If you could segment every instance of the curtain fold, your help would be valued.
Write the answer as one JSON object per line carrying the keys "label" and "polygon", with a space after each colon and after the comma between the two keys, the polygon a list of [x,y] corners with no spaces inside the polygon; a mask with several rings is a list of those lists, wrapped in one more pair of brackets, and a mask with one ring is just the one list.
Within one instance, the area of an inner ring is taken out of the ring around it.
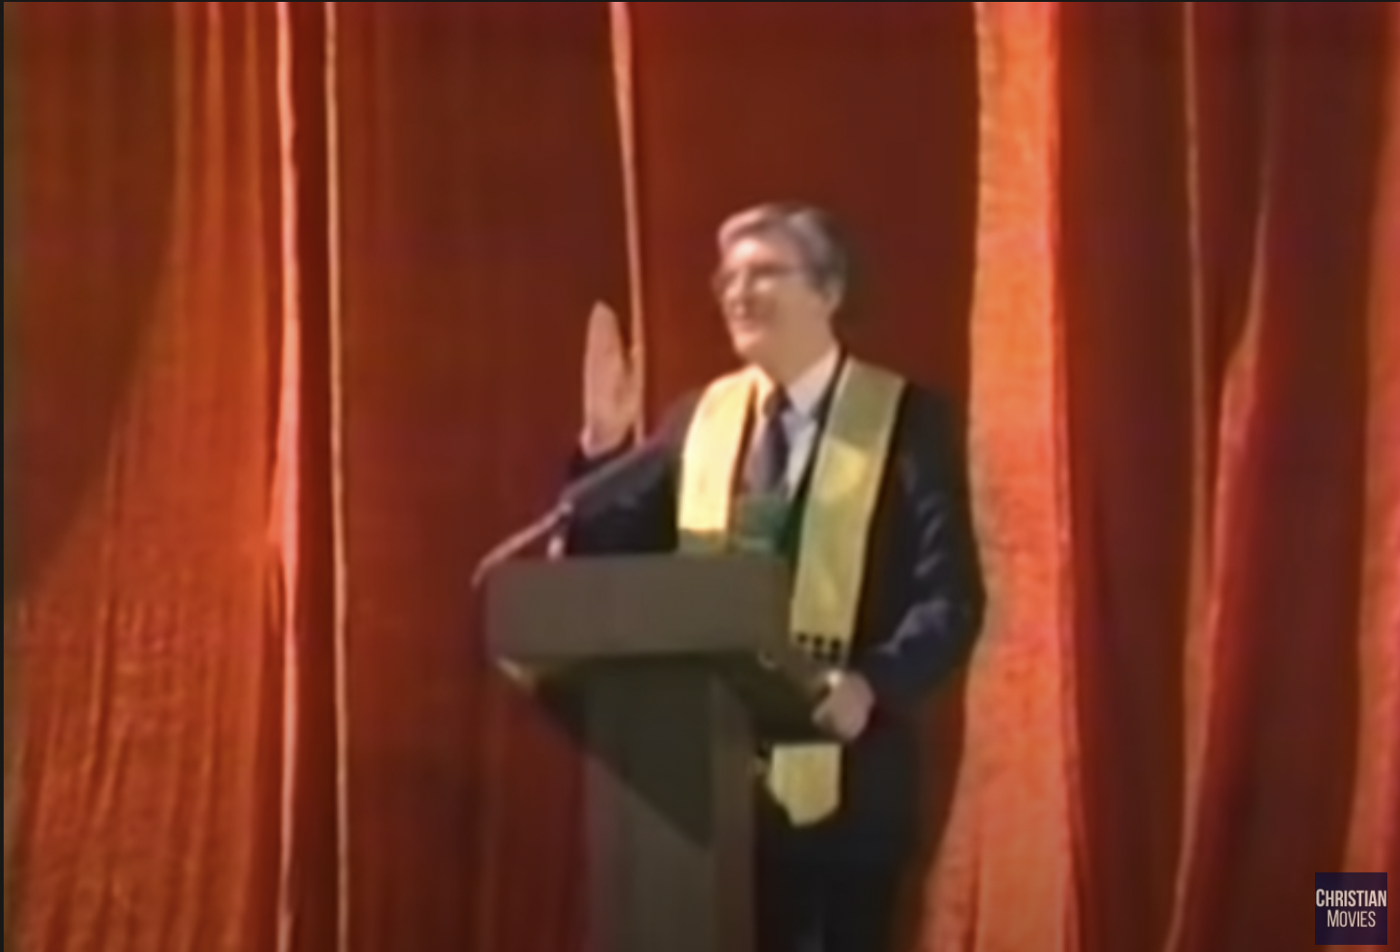
{"label": "curtain fold", "polygon": [[576,813],[578,763],[559,734],[486,661],[469,581],[474,563],[494,541],[538,515],[557,490],[576,429],[584,328],[593,300],[628,305],[627,244],[607,5],[365,3],[337,5],[336,103],[339,149],[345,510],[348,779],[351,949],[564,949],[581,935]]}
{"label": "curtain fold", "polygon": [[282,654],[275,581],[281,555],[269,536],[276,356],[281,324],[276,20],[265,4],[47,3],[5,5],[6,165],[6,235],[5,378],[6,946],[34,950],[238,950],[275,947]]}
{"label": "curtain fold", "polygon": [[964,407],[977,517],[993,602],[973,664],[929,705],[927,834],[909,885],[903,948],[928,952],[1225,952],[1307,948],[1314,872],[1400,869],[1400,103],[1400,11],[1389,3],[490,3],[6,3],[5,13],[5,943],[24,952],[586,951],[577,754],[486,658],[470,573],[477,557],[552,498],[578,425],[584,321],[595,300],[613,304],[642,344],[649,416],[731,362],[708,288],[716,223],[755,200],[801,198],[827,205],[849,224],[858,251],[851,337],[860,350],[948,393]]}
{"label": "curtain fold", "polygon": [[1073,632],[1077,609],[1070,554],[1069,461],[1064,443],[1068,338],[1063,325],[1065,304],[1057,270],[1058,227],[1065,213],[1056,178],[1064,159],[1054,91],[1063,80],[1058,54],[1061,15],[1053,4],[1005,3],[977,5],[980,122],[976,280],[971,347],[970,441],[975,503],[989,586],[989,619],[968,680],[968,759],[959,781],[959,806],[970,819],[921,917],[921,948],[944,950],[1001,950],[1078,948],[1078,805],[1071,800],[1081,755],[1074,731]]}
{"label": "curtain fold", "polygon": [[[1400,876],[1400,800],[1400,650],[1396,646],[1400,632],[1400,538],[1400,455],[1393,435],[1400,424],[1400,270],[1388,265],[1400,247],[1400,17],[1392,13],[1387,22],[1373,23],[1388,56],[1380,72],[1385,98],[1381,111],[1380,146],[1369,245],[1372,266],[1369,272],[1367,374],[1368,400],[1366,409],[1365,544],[1360,596],[1361,633],[1356,774],[1345,863],[1355,870],[1388,870],[1393,880]],[[1389,931],[1395,935],[1396,918],[1390,914]]]}

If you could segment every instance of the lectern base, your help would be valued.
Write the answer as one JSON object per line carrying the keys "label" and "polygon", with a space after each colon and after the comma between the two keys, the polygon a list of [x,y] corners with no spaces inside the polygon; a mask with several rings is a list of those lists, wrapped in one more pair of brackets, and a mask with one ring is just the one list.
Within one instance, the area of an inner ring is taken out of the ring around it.
{"label": "lectern base", "polygon": [[694,665],[638,662],[589,673],[583,700],[584,725],[595,756],[588,764],[587,805],[591,937],[590,952],[753,952],[753,746],[743,704],[720,678],[699,673]]}

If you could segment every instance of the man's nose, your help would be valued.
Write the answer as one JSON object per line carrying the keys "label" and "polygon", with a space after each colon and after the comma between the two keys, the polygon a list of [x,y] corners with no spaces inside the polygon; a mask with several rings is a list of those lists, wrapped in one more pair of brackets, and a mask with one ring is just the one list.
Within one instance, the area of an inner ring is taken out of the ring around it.
{"label": "man's nose", "polygon": [[729,306],[737,308],[752,308],[757,296],[753,291],[753,287],[737,287],[729,293]]}

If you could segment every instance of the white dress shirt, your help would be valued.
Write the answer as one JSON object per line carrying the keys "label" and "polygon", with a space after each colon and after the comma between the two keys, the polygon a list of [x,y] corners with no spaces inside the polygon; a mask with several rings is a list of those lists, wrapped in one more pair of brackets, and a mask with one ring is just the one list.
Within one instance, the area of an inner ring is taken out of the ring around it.
{"label": "white dress shirt", "polygon": [[[840,352],[834,348],[785,389],[789,405],[780,417],[788,443],[788,462],[785,483],[788,493],[794,492],[801,482],[812,460],[816,448],[819,429],[818,411],[840,364]],[[755,438],[761,433],[761,428],[756,428]]]}

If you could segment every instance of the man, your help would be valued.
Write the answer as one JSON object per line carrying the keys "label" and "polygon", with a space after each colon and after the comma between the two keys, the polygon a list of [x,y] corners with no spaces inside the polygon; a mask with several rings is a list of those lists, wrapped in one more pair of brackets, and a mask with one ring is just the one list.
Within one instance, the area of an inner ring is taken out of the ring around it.
{"label": "man", "polygon": [[[917,703],[965,661],[982,622],[984,596],[953,412],[938,396],[849,355],[839,343],[837,318],[847,286],[847,255],[825,213],[802,205],[765,205],[736,214],[719,228],[720,265],[713,286],[742,370],[714,382],[675,406],[658,432],[657,459],[607,505],[578,514],[566,537],[567,552],[578,554],[670,551],[747,531],[741,514],[767,510],[772,543],[794,562],[793,635],[838,664],[834,678],[812,715],[832,743],[773,749],[765,764],[758,839],[757,951],[795,952],[815,946],[827,952],[882,952],[890,946],[900,882],[918,840]],[[580,476],[627,451],[642,399],[639,379],[612,314],[600,308],[591,321],[585,365],[584,424],[571,475]]]}

